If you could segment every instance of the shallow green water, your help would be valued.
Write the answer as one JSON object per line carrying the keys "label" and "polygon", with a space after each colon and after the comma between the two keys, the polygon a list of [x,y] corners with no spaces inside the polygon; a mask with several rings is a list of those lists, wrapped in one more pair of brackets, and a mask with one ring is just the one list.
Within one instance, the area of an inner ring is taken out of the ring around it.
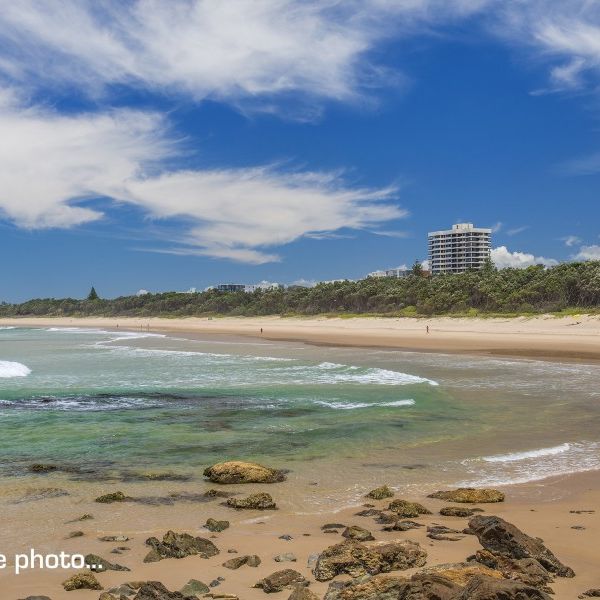
{"label": "shallow green water", "polygon": [[200,478],[204,466],[228,458],[248,458],[291,469],[296,480],[324,479],[332,490],[352,487],[357,480],[366,486],[382,480],[417,486],[441,482],[502,483],[530,480],[559,473],[600,467],[599,367],[376,350],[317,348],[299,344],[240,340],[224,337],[190,340],[148,334],[72,329],[0,329],[0,475],[6,478],[25,477],[32,461],[56,463],[74,469],[73,478],[118,477],[140,471],[168,471]]}

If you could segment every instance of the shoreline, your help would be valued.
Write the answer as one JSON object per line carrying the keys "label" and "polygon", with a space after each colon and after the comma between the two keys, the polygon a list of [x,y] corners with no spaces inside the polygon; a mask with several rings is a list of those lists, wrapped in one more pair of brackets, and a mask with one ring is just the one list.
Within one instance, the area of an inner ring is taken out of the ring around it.
{"label": "shoreline", "polygon": [[[181,506],[144,506],[127,502],[108,505],[94,503],[93,498],[73,496],[46,500],[43,504],[53,516],[48,539],[40,540],[39,550],[49,552],[64,550],[70,553],[95,553],[106,559],[129,567],[132,571],[125,573],[109,571],[96,575],[105,590],[129,581],[160,581],[172,590],[179,590],[191,577],[207,583],[221,577],[225,580],[211,592],[236,595],[241,599],[258,600],[265,597],[263,591],[252,587],[261,578],[284,568],[295,569],[311,581],[310,589],[322,598],[331,582],[316,582],[308,565],[311,556],[343,540],[341,527],[334,533],[324,533],[322,526],[329,522],[360,526],[371,531],[376,541],[411,540],[419,543],[428,554],[426,567],[450,563],[461,563],[481,548],[476,536],[464,535],[458,541],[432,540],[426,536],[426,526],[441,525],[460,531],[467,525],[468,518],[439,516],[442,506],[467,506],[421,496],[413,497],[404,493],[401,486],[395,486],[395,497],[423,503],[433,513],[416,518],[424,527],[403,532],[387,532],[370,516],[357,516],[360,504],[318,514],[291,514],[283,507],[275,511],[236,511],[222,506],[219,501]],[[515,525],[529,535],[543,538],[546,545],[562,562],[575,570],[575,578],[556,577],[551,585],[557,598],[575,598],[584,591],[599,586],[597,537],[600,532],[600,470],[550,478],[537,482],[498,487],[506,493],[506,502],[474,505],[483,510],[483,515],[496,515]],[[0,573],[0,582],[7,597],[24,597],[30,594],[46,594],[54,600],[67,600],[73,597],[97,600],[99,591],[79,591],[75,594],[62,590],[61,582],[77,571],[30,570],[16,576],[10,567]],[[160,537],[170,529],[211,539],[221,552],[208,560],[193,556],[182,559],[168,559],[153,563],[141,562],[149,549],[144,542],[150,536]],[[259,490],[269,492],[276,501],[284,483],[216,486],[221,490],[247,494]],[[262,562],[257,568],[242,567],[236,570],[225,569],[221,564],[230,558],[248,554],[258,555]],[[222,533],[212,534],[201,526],[208,517],[230,520],[231,526]],[[117,555],[111,553],[111,547],[124,544],[97,541],[103,535],[124,535],[130,538],[125,544],[128,549]],[[83,513],[92,513],[95,519],[78,523],[66,523],[65,514],[74,518]],[[292,552],[298,560],[293,562],[275,562],[275,555]],[[421,569],[412,568],[389,573],[396,577],[409,577]],[[365,498],[363,503],[385,510],[390,500],[373,501]],[[199,493],[215,485],[205,481],[194,484]],[[82,529],[84,536],[64,539],[73,529]],[[133,494],[137,490],[124,484],[117,487]],[[273,597],[287,599],[290,591],[283,591]],[[106,484],[105,491],[115,491],[115,485]],[[41,519],[43,515],[35,515],[32,527]],[[53,514],[52,507],[63,509]]]}
{"label": "shoreline", "polygon": [[345,318],[251,317],[187,318],[90,317],[20,318],[0,319],[0,326],[65,327],[82,327],[165,333],[176,333],[191,336],[206,334],[246,336],[273,341],[300,342],[313,345],[379,348],[412,351],[530,359],[563,362],[600,363],[600,317],[583,315],[575,317],[555,317],[549,316],[482,319],[441,317],[425,318]]}

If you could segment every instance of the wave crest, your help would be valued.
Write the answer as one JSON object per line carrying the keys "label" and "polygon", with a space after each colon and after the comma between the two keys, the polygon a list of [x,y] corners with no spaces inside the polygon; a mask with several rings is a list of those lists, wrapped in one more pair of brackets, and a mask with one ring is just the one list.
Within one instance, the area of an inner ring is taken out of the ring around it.
{"label": "wave crest", "polygon": [[7,361],[0,360],[0,378],[26,377],[31,373],[31,369],[25,365],[21,363],[17,362]]}

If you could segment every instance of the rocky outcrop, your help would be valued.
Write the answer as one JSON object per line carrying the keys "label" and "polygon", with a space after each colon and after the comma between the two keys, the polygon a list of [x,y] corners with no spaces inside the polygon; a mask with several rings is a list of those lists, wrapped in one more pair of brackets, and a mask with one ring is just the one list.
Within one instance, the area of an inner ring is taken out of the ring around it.
{"label": "rocky outcrop", "polygon": [[283,569],[285,570],[278,571],[264,578],[255,584],[254,588],[262,588],[265,593],[272,593],[281,591],[284,589],[294,587],[300,585],[308,585],[307,581],[302,574],[292,569]]}
{"label": "rocky outcrop", "polygon": [[396,540],[388,542],[381,542],[368,546],[352,540],[348,540],[342,543],[331,546],[323,551],[319,556],[313,572],[315,577],[319,581],[327,581],[339,574],[347,574],[353,577],[376,574],[422,566],[425,564],[427,554],[418,543],[407,540]]}
{"label": "rocky outcrop", "polygon": [[539,588],[548,593],[553,593],[548,584],[553,582],[553,579],[546,569],[535,559],[531,558],[514,559],[504,556],[494,554],[486,550],[478,550],[473,558],[478,562],[490,568],[501,572],[505,578],[522,582],[528,585]]}
{"label": "rocky outcrop", "polygon": [[458,488],[454,490],[439,491],[429,495],[428,497],[452,502],[465,503],[490,503],[503,502],[505,498],[505,494],[495,489],[479,488]]}
{"label": "rocky outcrop", "polygon": [[288,600],[320,600],[319,596],[318,596],[307,587],[303,586],[295,586],[294,590],[290,596],[289,596]]}
{"label": "rocky outcrop", "polygon": [[150,581],[144,583],[139,589],[133,600],[197,600],[197,595],[185,595],[180,592],[170,592],[162,583],[154,581]]}
{"label": "rocky outcrop", "polygon": [[534,587],[519,582],[506,580],[501,580],[485,576],[478,576],[471,579],[471,580],[464,589],[454,600],[551,600],[550,596],[544,592]]}
{"label": "rocky outcrop", "polygon": [[229,498],[226,503],[227,506],[237,509],[271,510],[276,509],[276,504],[268,493],[261,492],[259,493],[253,494],[245,498]]}
{"label": "rocky outcrop", "polygon": [[130,571],[129,568],[118,564],[114,564],[104,559],[97,555],[93,554],[87,554],[84,559],[85,561],[85,565],[93,572],[103,572],[108,570],[117,571]]}
{"label": "rocky outcrop", "polygon": [[460,532],[442,525],[427,526],[427,537],[431,539],[445,541],[458,541],[464,538],[464,535]]}
{"label": "rocky outcrop", "polygon": [[482,546],[491,553],[515,559],[534,558],[549,572],[562,577],[573,577],[574,573],[572,569],[561,563],[540,539],[531,537],[520,530],[512,524],[496,516],[480,516],[472,517],[469,523],[469,528],[478,538]]}
{"label": "rocky outcrop", "polygon": [[258,567],[261,563],[261,559],[256,555],[244,555],[242,556],[237,556],[228,560],[224,562],[222,566],[226,568],[235,570],[245,565],[252,567]]}
{"label": "rocky outcrop", "polygon": [[219,463],[205,469],[204,476],[214,483],[225,484],[258,483],[273,483],[280,482],[285,480],[285,474],[281,471],[270,468],[253,462],[233,461]]}
{"label": "rocky outcrop", "polygon": [[365,497],[376,500],[379,500],[394,497],[394,492],[386,485],[382,486],[372,490],[368,493],[367,493]]}
{"label": "rocky outcrop", "polygon": [[487,576],[496,579],[504,579],[503,574],[498,571],[476,562],[463,562],[461,563],[451,563],[436,565],[422,569],[418,574],[427,575],[436,575],[448,579],[454,583],[461,586],[466,586],[473,577],[481,575]]}
{"label": "rocky outcrop", "polygon": [[127,501],[132,499],[127,496],[121,491],[117,491],[102,495],[96,498],[94,502],[101,503],[109,503],[122,502]]}
{"label": "rocky outcrop", "polygon": [[398,499],[391,502],[388,507],[388,510],[391,511],[401,518],[414,518],[423,515],[432,514],[431,511],[419,503],[406,501],[407,500]]}
{"label": "rocky outcrop", "polygon": [[98,590],[102,590],[103,588],[96,578],[92,573],[78,573],[65,580],[62,584],[65,591],[72,591],[81,589]]}
{"label": "rocky outcrop", "polygon": [[429,575],[417,574],[410,578],[384,576],[371,578],[363,582],[332,582],[323,600],[455,600],[456,596],[462,592],[463,588],[446,578],[433,574]]}
{"label": "rocky outcrop", "polygon": [[221,532],[230,527],[229,521],[223,520],[216,520],[213,518],[208,518],[204,527],[212,532]]}
{"label": "rocky outcrop", "polygon": [[343,531],[342,536],[347,539],[352,539],[361,542],[367,541],[371,541],[375,539],[369,530],[366,529],[359,526],[354,525],[348,527]]}
{"label": "rocky outcrop", "polygon": [[385,531],[410,531],[408,530],[424,527],[424,524],[409,520],[403,520],[397,519],[392,524],[384,526],[383,529]]}
{"label": "rocky outcrop", "polygon": [[177,534],[172,531],[168,531],[163,537],[162,542],[156,538],[152,537],[146,540],[146,545],[151,546],[152,550],[144,557],[144,562],[156,562],[168,558],[182,558],[192,555],[198,555],[205,559],[219,554],[219,550],[210,540],[199,537],[195,537],[187,533]]}

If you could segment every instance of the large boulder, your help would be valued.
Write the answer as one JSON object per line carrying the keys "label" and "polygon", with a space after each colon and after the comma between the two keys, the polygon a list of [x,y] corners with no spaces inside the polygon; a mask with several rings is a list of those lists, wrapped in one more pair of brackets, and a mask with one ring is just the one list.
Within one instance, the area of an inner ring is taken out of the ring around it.
{"label": "large boulder", "polygon": [[448,579],[434,574],[430,575],[416,574],[410,578],[385,576],[369,578],[366,582],[332,582],[323,600],[454,600],[458,594],[462,592],[462,587]]}
{"label": "large boulder", "polygon": [[285,570],[278,571],[264,578],[255,584],[254,588],[262,588],[265,593],[272,593],[279,592],[287,588],[294,588],[300,585],[308,585],[307,581],[301,573],[292,569],[283,569]]}
{"label": "large boulder", "polygon": [[572,569],[561,563],[539,538],[534,538],[524,533],[514,525],[497,516],[485,516],[479,515],[469,520],[469,528],[478,538],[482,546],[491,553],[515,559],[534,558],[548,571],[562,577],[573,577],[574,573]]}
{"label": "large boulder", "polygon": [[229,528],[230,524],[228,520],[217,520],[213,518],[208,518],[204,526],[207,529],[212,532],[221,532],[228,528]]}
{"label": "large boulder", "polygon": [[548,593],[553,593],[548,584],[553,582],[553,578],[548,572],[536,559],[530,558],[515,559],[491,553],[487,550],[478,550],[474,557],[476,561],[490,568],[501,572],[505,578],[522,582],[528,585],[539,588]]}
{"label": "large boulder", "polygon": [[551,597],[543,591],[531,586],[515,581],[501,580],[485,576],[478,576],[471,579],[460,595],[458,595],[452,600],[551,600]]}
{"label": "large boulder", "polygon": [[273,483],[280,482],[285,480],[285,473],[253,462],[233,461],[228,461],[213,465],[205,469],[204,476],[214,483],[227,484],[256,483]]}
{"label": "large boulder", "polygon": [[226,505],[232,508],[239,509],[270,510],[277,509],[276,504],[270,494],[262,492],[260,493],[253,494],[245,498],[229,498],[226,503]]}
{"label": "large boulder", "polygon": [[182,558],[192,555],[198,555],[205,559],[219,554],[219,550],[210,540],[185,533],[179,534],[169,530],[163,537],[162,542],[156,538],[152,537],[146,540],[146,545],[150,546],[152,549],[144,559],[144,562],[156,562],[168,558]]}
{"label": "large boulder", "polygon": [[458,488],[454,490],[439,491],[431,494],[427,497],[453,502],[464,503],[490,503],[503,502],[505,498],[505,494],[498,490],[485,488]]}
{"label": "large boulder", "polygon": [[388,510],[396,514],[400,518],[414,518],[423,515],[432,514],[431,511],[419,503],[406,501],[407,500],[398,499],[393,501],[388,505]]}
{"label": "large boulder", "polygon": [[349,574],[352,578],[389,572],[393,570],[402,570],[414,567],[422,567],[425,563],[427,554],[418,543],[407,540],[397,540],[386,542],[381,542],[368,546],[352,540],[328,547],[319,555],[313,572],[315,577],[319,581],[327,581],[339,574]]}
{"label": "large boulder", "polygon": [[234,570],[239,568],[245,565],[252,567],[258,567],[261,563],[261,559],[256,555],[244,555],[242,556],[237,556],[226,561],[222,565],[223,567]]}

